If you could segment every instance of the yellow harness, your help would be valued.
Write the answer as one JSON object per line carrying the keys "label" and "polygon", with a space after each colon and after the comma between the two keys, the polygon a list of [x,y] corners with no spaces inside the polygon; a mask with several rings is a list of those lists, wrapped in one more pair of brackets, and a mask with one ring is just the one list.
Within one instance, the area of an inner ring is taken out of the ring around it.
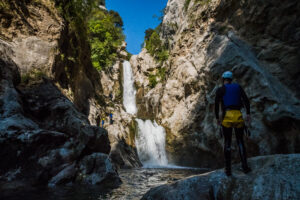
{"label": "yellow harness", "polygon": [[242,128],[244,126],[244,122],[241,111],[239,110],[228,110],[227,112],[226,110],[225,116],[222,122],[222,125],[227,128]]}

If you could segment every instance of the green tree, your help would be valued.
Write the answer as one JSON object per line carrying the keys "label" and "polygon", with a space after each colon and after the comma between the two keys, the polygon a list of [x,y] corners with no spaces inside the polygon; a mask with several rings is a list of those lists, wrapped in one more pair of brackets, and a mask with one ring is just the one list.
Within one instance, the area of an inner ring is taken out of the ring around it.
{"label": "green tree", "polygon": [[145,41],[149,40],[152,34],[155,30],[150,28],[146,30],[145,33],[145,38],[144,36]]}
{"label": "green tree", "polygon": [[91,49],[91,60],[94,67],[99,70],[104,69],[113,64],[117,57],[117,51],[119,47],[125,39],[122,28],[123,22],[119,14],[114,11],[107,11],[99,8],[99,5],[105,5],[105,0],[55,0],[56,5],[67,22],[69,26],[69,35],[76,35],[76,39],[69,40],[71,44],[74,48],[75,52],[72,56],[76,59],[87,52],[81,52],[79,48],[75,48],[79,45],[83,45],[87,41],[89,42]]}
{"label": "green tree", "polygon": [[112,10],[111,11],[110,9],[109,14],[112,18],[113,22],[114,23],[116,27],[123,27],[123,21],[121,17],[118,12],[116,12]]}
{"label": "green tree", "polygon": [[123,34],[121,26],[123,22],[120,17],[119,20],[116,13],[115,11],[114,14],[98,9],[93,11],[90,18],[88,22],[88,27],[89,39],[91,46],[91,57],[93,65],[96,69],[101,70],[111,66],[117,57],[117,50],[120,45],[125,38]]}
{"label": "green tree", "polygon": [[152,56],[155,56],[156,52],[158,52],[160,49],[162,45],[161,43],[162,43],[158,34],[155,30],[150,37],[148,41],[146,41],[146,48]]}
{"label": "green tree", "polygon": [[[163,62],[168,59],[169,53],[168,55],[168,50],[160,38],[158,32],[152,29],[150,31],[149,28],[147,33],[146,31],[147,36],[146,34],[145,38],[150,37],[148,38],[150,39],[145,40],[146,44],[145,47],[152,57],[153,56],[157,61],[162,62]],[[149,37],[149,34],[152,32],[151,36]]]}

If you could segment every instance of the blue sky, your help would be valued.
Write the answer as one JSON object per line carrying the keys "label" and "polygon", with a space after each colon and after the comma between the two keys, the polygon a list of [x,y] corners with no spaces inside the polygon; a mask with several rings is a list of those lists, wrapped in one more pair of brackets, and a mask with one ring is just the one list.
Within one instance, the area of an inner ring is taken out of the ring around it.
{"label": "blue sky", "polygon": [[144,33],[146,29],[150,28],[154,28],[159,25],[159,21],[157,18],[153,18],[153,15],[161,16],[160,11],[165,8],[166,4],[167,4],[167,0],[106,0],[106,6],[108,10],[113,10],[118,12],[122,18],[124,23],[124,34],[126,35],[127,49],[130,53],[134,54],[138,54],[141,49],[141,45],[144,40]]}

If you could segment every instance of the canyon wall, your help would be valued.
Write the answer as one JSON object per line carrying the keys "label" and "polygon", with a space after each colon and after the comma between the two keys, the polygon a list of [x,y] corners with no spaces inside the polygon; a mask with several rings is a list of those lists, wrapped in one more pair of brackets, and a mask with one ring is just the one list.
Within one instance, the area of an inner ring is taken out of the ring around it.
{"label": "canyon wall", "polygon": [[68,184],[74,182],[86,184],[98,184],[110,186],[116,186],[121,183],[117,172],[109,156],[111,148],[107,130],[95,125],[100,113],[105,109],[105,98],[100,80],[100,74],[92,65],[90,57],[90,48],[85,38],[80,35],[82,30],[74,29],[73,24],[63,18],[56,3],[50,0],[32,1],[5,1],[1,2],[0,53],[0,140],[1,152],[0,177],[1,189],[19,186],[31,186]]}
{"label": "canyon wall", "polygon": [[[252,121],[250,127],[252,135],[247,140],[247,149],[249,156],[265,155],[279,153],[299,153],[300,149],[297,144],[300,140],[300,129],[299,125],[300,115],[299,87],[300,63],[300,29],[299,17],[300,3],[296,1],[283,2],[278,0],[266,1],[250,0],[246,1],[230,0],[169,0],[165,12],[160,31],[160,37],[169,46],[169,59],[163,63],[157,62],[145,49],[138,55],[132,57],[131,61],[135,75],[138,92],[137,101],[139,108],[144,108],[144,112],[137,114],[142,118],[146,116],[157,120],[167,131],[167,148],[170,160],[176,164],[209,167],[222,166],[223,160],[222,139],[219,135],[219,131],[214,114],[214,103],[215,91],[221,84],[221,76],[224,71],[231,70],[234,75],[234,81],[239,83],[244,89],[250,100]],[[165,78],[152,88],[149,83],[149,73],[159,69],[166,68]],[[237,150],[234,144],[232,149]]]}

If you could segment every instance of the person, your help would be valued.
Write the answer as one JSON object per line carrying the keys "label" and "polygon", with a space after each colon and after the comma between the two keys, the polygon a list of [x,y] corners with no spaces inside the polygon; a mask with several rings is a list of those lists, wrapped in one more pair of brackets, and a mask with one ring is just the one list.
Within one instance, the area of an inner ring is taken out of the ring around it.
{"label": "person", "polygon": [[[240,85],[236,83],[232,83],[233,75],[231,71],[225,71],[222,76],[223,82],[223,86],[218,88],[216,92],[215,103],[215,115],[219,125],[221,125],[224,138],[224,146],[225,168],[225,172],[227,176],[231,176],[231,148],[232,130],[235,129],[236,140],[238,145],[242,166],[244,173],[250,172],[252,170],[248,167],[247,160],[246,151],[243,139],[243,135],[245,126],[245,122],[240,111],[243,106],[245,106],[247,115],[247,120],[250,124],[250,104],[247,96],[243,89]],[[219,106],[221,102],[222,116],[224,120],[220,120],[219,115]]]}
{"label": "person", "polygon": [[103,128],[104,127],[105,119],[106,118],[102,118],[101,127]]}
{"label": "person", "polygon": [[113,112],[109,113],[110,124],[113,124],[113,113],[111,113]]}
{"label": "person", "polygon": [[110,100],[112,101],[113,99],[113,94],[111,92],[109,95]]}

